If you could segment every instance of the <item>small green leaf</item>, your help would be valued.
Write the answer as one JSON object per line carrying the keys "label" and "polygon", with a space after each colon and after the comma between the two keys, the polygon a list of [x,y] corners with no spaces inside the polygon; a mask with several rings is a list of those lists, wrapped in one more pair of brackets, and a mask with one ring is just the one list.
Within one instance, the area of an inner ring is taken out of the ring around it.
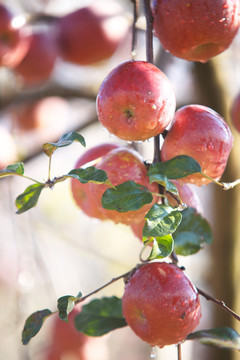
{"label": "small green leaf", "polygon": [[174,246],[172,235],[167,235],[165,236],[164,236],[153,238],[153,244],[151,252],[148,258],[148,260],[160,259],[164,258],[168,256],[172,253]]}
{"label": "small green leaf", "polygon": [[24,173],[24,164],[21,162],[19,162],[8,166],[4,169],[0,171],[0,177],[3,177],[13,175],[23,175]]}
{"label": "small green leaf", "polygon": [[52,156],[53,152],[58,148],[65,147],[70,145],[74,142],[78,142],[82,144],[81,145],[85,147],[86,146],[85,141],[85,140],[82,135],[79,134],[75,132],[71,132],[63,135],[61,137],[57,143],[45,143],[43,146],[43,150],[48,157]]}
{"label": "small green leaf", "polygon": [[188,208],[182,211],[182,221],[174,234],[175,250],[177,254],[187,256],[195,253],[199,251],[204,243],[212,243],[212,233],[211,228],[209,224],[205,218],[204,218],[192,208]]}
{"label": "small green leaf", "polygon": [[170,181],[168,179],[166,175],[158,174],[153,174],[149,176],[150,183],[155,182],[165,187],[166,189],[166,191],[170,192],[177,196],[179,195],[177,187]]}
{"label": "small green leaf", "polygon": [[104,193],[102,197],[102,207],[109,210],[115,210],[119,212],[123,212],[132,211],[138,210],[146,204],[152,203],[153,198],[152,194],[149,192],[148,188],[142,185],[138,184],[133,181],[128,181],[116,186],[113,188],[107,189]]}
{"label": "small green leaf", "polygon": [[186,155],[179,155],[165,162],[157,163],[152,164],[149,169],[148,174],[149,177],[159,174],[167,176],[170,179],[177,179],[182,178],[195,173],[200,173],[201,171],[201,167],[197,161],[190,157]]}
{"label": "small green leaf", "polygon": [[60,319],[66,322],[68,322],[68,315],[73,309],[75,305],[75,301],[79,300],[81,296],[79,293],[80,296],[76,297],[69,295],[64,296],[59,298],[57,306],[59,311],[59,315]]}
{"label": "small green leaf", "polygon": [[30,315],[26,320],[23,331],[22,332],[22,342],[24,345],[28,344],[32,337],[34,337],[40,330],[43,324],[47,317],[48,317],[53,313],[48,309],[43,309],[45,310],[38,311]]}
{"label": "small green leaf", "polygon": [[77,330],[82,332],[89,336],[101,336],[115,329],[123,327],[127,325],[127,324],[122,314],[122,306],[121,299],[114,296],[109,298],[105,297],[91,301],[89,304],[83,306],[81,312],[75,316],[75,325]]}
{"label": "small green leaf", "polygon": [[186,339],[189,340],[197,340],[201,343],[207,345],[213,346],[221,348],[230,349],[240,350],[240,336],[234,329],[227,327],[221,327],[217,328],[197,331],[188,335]]}
{"label": "small green leaf", "polygon": [[107,176],[106,172],[93,166],[89,166],[91,167],[84,168],[74,169],[69,172],[66,176],[74,178],[78,180],[82,183],[84,184],[90,182],[92,182],[98,184],[103,184],[103,183],[111,186],[111,184]]}
{"label": "small green leaf", "polygon": [[18,210],[18,211],[15,213],[20,214],[30,209],[36,205],[42,190],[44,189],[45,185],[43,184],[34,184],[29,186],[28,186],[23,193],[18,196],[15,203]]}
{"label": "small green leaf", "polygon": [[171,234],[176,231],[177,228],[181,221],[182,217],[181,213],[175,209],[170,206],[161,204],[154,204],[146,215],[146,222],[143,228],[143,236],[147,238],[150,237],[156,237],[163,236]]}

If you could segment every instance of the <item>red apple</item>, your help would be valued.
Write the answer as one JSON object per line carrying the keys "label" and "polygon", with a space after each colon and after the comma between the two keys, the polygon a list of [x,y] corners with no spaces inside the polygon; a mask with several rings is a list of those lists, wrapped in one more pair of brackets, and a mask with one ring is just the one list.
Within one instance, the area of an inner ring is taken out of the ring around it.
{"label": "red apple", "polygon": [[167,345],[175,344],[179,343],[185,339],[187,335],[195,329],[199,322],[201,315],[200,303],[197,291],[183,271],[174,264],[162,262],[155,262],[141,266],[132,276],[126,284],[124,294],[122,301],[123,314],[128,324],[135,333],[138,336],[152,346],[157,346],[161,348]]}
{"label": "red apple", "polygon": [[[147,174],[147,170],[141,157],[136,151],[123,147],[115,149],[106,154],[96,166],[99,169],[105,170],[111,183],[115,186],[127,181],[131,180],[148,188],[152,192],[158,192],[158,187],[156,183],[150,184]],[[143,207],[136,211],[120,212],[113,210],[102,209],[101,200],[103,194],[108,187],[107,185],[101,184],[101,185],[90,183],[89,188],[94,198],[97,205],[97,209],[108,219],[112,220],[116,223],[130,224],[135,222],[139,222],[156,201],[156,196],[154,196],[152,203],[144,205]]]}
{"label": "red apple", "polygon": [[59,32],[59,46],[61,51],[61,55],[64,60],[81,65],[90,65],[110,57],[116,50],[127,34],[129,26],[128,22],[124,15],[121,6],[114,1],[98,0],[88,6],[81,8],[59,19],[56,25]]}
{"label": "red apple", "polygon": [[25,55],[29,45],[29,41],[25,40],[24,33],[24,29],[18,25],[16,19],[10,11],[2,4],[0,4],[0,65],[9,67],[13,67],[17,65],[22,59]]}
{"label": "red apple", "polygon": [[21,76],[23,80],[26,85],[35,85],[43,82],[49,79],[54,68],[58,53],[57,47],[53,36],[48,32],[36,32],[25,36],[30,43],[28,50],[25,56],[19,64],[14,68],[15,72]]}
{"label": "red apple", "polygon": [[240,132],[240,93],[238,93],[238,94],[235,98],[232,104],[231,109],[231,117],[232,123],[237,131]]}
{"label": "red apple", "polygon": [[[213,110],[207,107],[199,105],[189,105],[181,108],[176,112],[170,129],[164,141],[161,151],[161,157],[162,161],[166,161],[178,155],[187,155],[195,159],[201,166],[203,173],[215,180],[219,180],[224,172],[233,143],[233,136],[228,126],[222,117]],[[200,186],[209,183],[212,181],[197,173],[178,180],[182,183],[187,182]]]}
{"label": "red apple", "polygon": [[237,33],[240,22],[240,9],[239,0],[170,0],[154,0],[153,5],[154,25],[155,33],[164,48],[172,54],[185,60],[205,62],[214,56],[219,54],[229,47],[233,39]]}
{"label": "red apple", "polygon": [[153,65],[144,61],[129,61],[121,64],[111,71],[102,83],[97,96],[97,111],[100,122],[113,134],[123,139],[131,141],[146,140],[163,132],[172,119],[174,114],[176,104],[174,91],[170,82],[163,72]]}
{"label": "red apple", "polygon": [[[103,211],[99,207],[95,200],[95,198],[89,188],[90,184],[89,183],[83,184],[79,181],[75,179],[72,179],[71,184],[71,189],[73,197],[76,203],[81,209],[84,213],[91,217],[102,219],[106,218],[105,217]],[[110,151],[114,149],[119,147],[119,145],[115,144],[108,143],[104,143],[96,146],[86,151],[78,160],[75,166],[76,169],[82,167],[88,163],[94,162],[90,164],[95,166],[97,162],[101,157],[106,155]]]}

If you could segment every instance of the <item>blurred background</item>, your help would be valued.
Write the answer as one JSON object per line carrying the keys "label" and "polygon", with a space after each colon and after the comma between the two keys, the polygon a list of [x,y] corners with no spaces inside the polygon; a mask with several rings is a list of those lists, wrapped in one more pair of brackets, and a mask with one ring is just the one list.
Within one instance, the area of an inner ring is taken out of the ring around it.
{"label": "blurred background", "polygon": [[[54,343],[54,317],[47,320],[38,335],[26,347],[21,344],[21,332],[26,318],[35,311],[47,308],[55,311],[57,298],[64,295],[77,295],[80,290],[85,295],[117,276],[131,269],[139,261],[140,243],[129,227],[108,221],[103,222],[87,217],[74,202],[69,180],[56,185],[53,190],[48,189],[43,191],[37,206],[24,214],[16,215],[15,199],[30,184],[29,180],[18,177],[9,177],[0,179],[0,358],[11,360],[76,360],[149,359],[153,357],[160,359],[177,359],[177,351],[175,346],[152,350],[149,346],[136,337],[129,328],[123,328],[101,338],[95,339],[84,345],[84,351],[78,354],[67,351],[60,358],[50,354]],[[26,176],[46,182],[48,175],[48,158],[42,151],[42,143],[57,141],[62,134],[71,131],[77,131],[85,137],[87,148],[103,142],[126,143],[110,135],[97,120],[95,101],[99,86],[108,72],[120,63],[131,58],[133,4],[130,0],[114,1],[124,24],[116,29],[117,33],[124,32],[113,52],[106,58],[88,65],[74,63],[65,58],[54,41],[58,28],[58,18],[92,3],[92,1],[74,0],[7,0],[1,2],[15,18],[14,24],[17,29],[25,22],[22,48],[14,45],[11,57],[3,55],[0,70],[0,163],[1,169],[17,161],[24,161]],[[240,313],[240,268],[238,259],[240,228],[240,191],[238,187],[226,193],[212,184],[201,188],[193,187],[200,197],[204,211],[204,215],[211,224],[215,241],[195,255],[179,258],[180,264],[186,267],[186,272],[197,287],[222,300],[236,312]],[[240,136],[231,123],[230,111],[233,101],[240,89],[240,37],[238,34],[229,49],[205,64],[189,62],[175,58],[163,51],[158,41],[154,39],[155,64],[166,73],[173,85],[177,100],[177,107],[193,103],[209,106],[222,115],[230,126],[235,138],[234,145],[223,180],[232,181],[240,177],[239,149]],[[240,326],[223,310],[201,297],[202,317],[198,329],[220,326],[231,326],[240,332]],[[76,162],[85,149],[80,144],[75,143],[66,148],[59,149],[54,153],[52,161],[52,177],[65,174],[75,167]],[[215,349],[187,341],[182,347],[183,359],[235,359],[239,355],[235,352]],[[136,60],[146,60],[145,47],[145,23],[142,7],[137,27]],[[134,144],[146,161],[151,161],[153,156],[153,140]],[[118,281],[97,294],[98,297],[115,295],[121,297],[123,292],[123,281]],[[43,40],[38,40],[29,55],[33,34],[40,34]],[[108,1],[101,0],[102,9],[109,7]],[[77,48],[80,35],[74,39]],[[0,19],[0,32],[4,21]]]}

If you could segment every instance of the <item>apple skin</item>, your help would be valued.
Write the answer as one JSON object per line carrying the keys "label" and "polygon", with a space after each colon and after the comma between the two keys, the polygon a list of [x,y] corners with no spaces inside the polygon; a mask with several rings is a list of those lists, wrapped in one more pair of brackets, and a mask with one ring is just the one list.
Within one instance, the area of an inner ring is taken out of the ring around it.
{"label": "apple skin", "polygon": [[163,132],[173,117],[176,105],[175,95],[171,83],[162,71],[150,63],[143,61],[127,61],[114,68],[106,77],[100,87],[97,98],[97,111],[100,122],[113,134],[122,139],[132,141],[140,141],[148,139]]}
{"label": "apple skin", "polygon": [[[233,143],[233,136],[228,126],[221,116],[213,110],[207,107],[200,105],[189,105],[181,108],[176,112],[170,129],[164,141],[161,151],[161,157],[162,161],[166,161],[178,155],[187,155],[195,159],[200,164],[203,173],[215,180],[219,180],[224,172]],[[179,183],[192,183],[198,186],[210,183],[212,181],[198,173],[179,179]]]}
{"label": "apple skin", "polygon": [[57,59],[58,53],[58,49],[53,36],[48,32],[34,32],[36,33],[27,34],[26,37],[29,42],[29,46],[28,50],[26,54],[22,60],[14,69],[16,74],[21,76],[25,84],[30,86],[39,84],[49,79],[54,68]]}
{"label": "apple skin", "polygon": [[240,22],[240,6],[238,0],[205,0],[153,0],[153,6],[154,26],[155,34],[161,43],[163,47],[173,55],[189,61],[195,61],[206,62],[212,57],[217,55],[229,47],[238,30]]}
{"label": "apple skin", "polygon": [[230,110],[231,119],[232,123],[233,124],[235,129],[240,133],[240,91],[234,99]]}
{"label": "apple skin", "polygon": [[[199,214],[203,215],[204,213],[201,201],[198,195],[189,185],[190,184],[181,184],[176,180],[171,180],[175,185],[178,189],[179,195],[183,203],[187,205],[189,207],[196,209],[196,210]],[[131,224],[131,228],[135,236],[141,241],[142,241],[143,235],[143,228],[145,223],[145,219],[144,219],[138,223],[135,223]],[[167,194],[167,199],[170,206],[174,207],[178,207],[178,202],[169,194]]]}
{"label": "apple skin", "polygon": [[[79,181],[75,179],[71,179],[71,191],[74,199],[76,203],[81,209],[84,213],[90,217],[98,218],[102,220],[106,218],[103,212],[99,207],[95,200],[93,195],[89,188],[90,184],[89,183],[83,184]],[[93,162],[94,167],[101,157],[105,155],[110,151],[114,149],[119,147],[119,145],[111,143],[105,143],[96,146],[88,150],[80,157],[75,165],[75,169],[82,167],[90,162]]]}
{"label": "apple skin", "polygon": [[[123,147],[112,150],[102,158],[100,162],[96,166],[98,169],[105,170],[111,183],[115,186],[127,181],[131,180],[148,188],[151,192],[158,193],[158,186],[154,183],[150,184],[149,179],[147,176],[147,170],[141,157],[137,151]],[[113,210],[102,209],[101,200],[103,194],[108,187],[107,185],[90,183],[89,189],[97,204],[97,208],[102,212],[106,219],[110,219],[116,223],[130,224],[135,222],[139,222],[156,201],[158,196],[153,196],[153,202],[145,205],[137,211],[120,212]]]}
{"label": "apple skin", "polygon": [[59,19],[56,25],[58,32],[58,42],[62,58],[67,61],[80,65],[91,65],[108,58],[112,56],[126,36],[129,26],[127,19],[124,17],[122,7],[115,2],[111,1],[105,1],[97,0],[89,6],[81,8]]}
{"label": "apple skin", "polygon": [[152,346],[157,346],[161,348],[167,345],[177,344],[185,339],[187,335],[195,329],[199,322],[201,315],[201,311],[199,297],[197,291],[183,271],[175,265],[171,263],[159,262],[154,262],[139,267],[126,284],[122,302],[123,314],[128,324],[138,337]]}

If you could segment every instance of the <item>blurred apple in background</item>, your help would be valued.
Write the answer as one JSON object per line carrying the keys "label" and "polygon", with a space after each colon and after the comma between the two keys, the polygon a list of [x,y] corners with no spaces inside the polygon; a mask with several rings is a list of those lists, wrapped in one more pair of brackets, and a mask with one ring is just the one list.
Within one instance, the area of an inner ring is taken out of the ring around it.
{"label": "blurred apple in background", "polygon": [[65,127],[69,116],[70,108],[68,102],[63,98],[55,96],[50,96],[37,101],[32,102],[17,106],[12,108],[11,112],[13,120],[13,128],[24,132],[29,131],[35,130],[41,132],[47,132],[50,138],[51,135],[57,136],[61,134]]}
{"label": "blurred apple in background", "polygon": [[74,318],[81,310],[80,306],[76,306],[68,316],[69,323],[64,322],[59,318],[58,314],[54,315],[52,326],[50,330],[50,343],[44,358],[44,360],[61,360],[65,359],[82,360],[108,360],[108,353],[104,337],[98,339],[89,337],[80,332],[76,330],[74,323]]}
{"label": "blurred apple in background", "polygon": [[2,4],[0,4],[0,65],[8,67],[13,67],[17,65],[21,61],[25,55],[28,49],[29,45],[29,40],[25,36],[25,30],[24,26],[25,20],[23,17],[16,17]]}
{"label": "blurred apple in background", "polygon": [[121,6],[114,1],[104,0],[98,0],[88,6],[81,8],[64,16],[57,21],[56,25],[58,32],[58,42],[62,58],[67,61],[80,65],[90,65],[111,57],[125,38],[129,28],[129,24],[128,21],[124,15]]}
{"label": "blurred apple in background", "polygon": [[20,63],[14,68],[16,75],[20,75],[25,85],[37,85],[49,79],[54,68],[57,59],[58,53],[58,49],[54,37],[53,33],[49,30],[49,31],[34,32],[27,35],[26,34],[26,38],[29,42],[29,46],[28,50],[26,54]]}

